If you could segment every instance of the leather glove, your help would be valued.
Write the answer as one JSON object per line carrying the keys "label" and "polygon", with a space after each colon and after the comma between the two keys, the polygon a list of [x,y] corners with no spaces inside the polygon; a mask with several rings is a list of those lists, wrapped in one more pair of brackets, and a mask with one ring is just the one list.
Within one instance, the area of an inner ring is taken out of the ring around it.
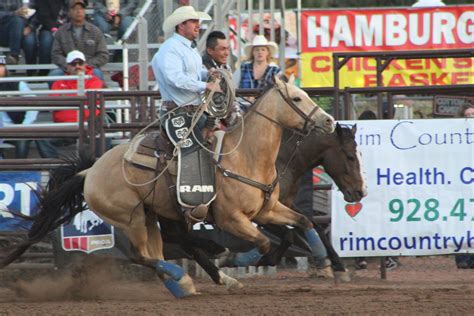
{"label": "leather glove", "polygon": [[212,130],[216,128],[217,126],[217,122],[218,122],[217,118],[212,116],[208,116],[206,122],[205,127],[210,130]]}

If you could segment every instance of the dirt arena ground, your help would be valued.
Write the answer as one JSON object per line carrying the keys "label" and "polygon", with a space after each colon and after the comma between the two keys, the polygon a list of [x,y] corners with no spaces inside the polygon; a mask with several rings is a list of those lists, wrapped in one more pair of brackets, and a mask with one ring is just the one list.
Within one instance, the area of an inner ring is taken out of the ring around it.
{"label": "dirt arena ground", "polygon": [[281,270],[274,275],[240,279],[246,286],[237,292],[228,292],[222,287],[217,286],[207,279],[195,279],[200,295],[180,300],[174,299],[158,280],[141,281],[128,279],[117,275],[118,271],[111,266],[102,265],[89,275],[89,280],[78,283],[78,278],[70,274],[60,275],[53,271],[25,281],[26,275],[13,275],[19,272],[12,269],[4,271],[0,289],[0,315],[199,315],[269,315],[360,314],[442,314],[465,315],[474,313],[474,270],[456,270],[452,257],[427,257],[425,258],[401,258],[402,267],[388,272],[388,280],[380,280],[376,262],[370,262],[368,270],[354,272],[352,283],[341,283],[311,278],[305,273],[294,270]]}

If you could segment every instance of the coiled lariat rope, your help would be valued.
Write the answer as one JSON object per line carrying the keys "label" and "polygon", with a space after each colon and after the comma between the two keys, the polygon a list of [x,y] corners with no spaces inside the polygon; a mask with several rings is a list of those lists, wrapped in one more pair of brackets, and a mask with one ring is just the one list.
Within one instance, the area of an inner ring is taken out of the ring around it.
{"label": "coiled lariat rope", "polygon": [[[225,95],[226,101],[222,100],[222,98],[215,98],[221,102],[219,104],[214,102],[215,91],[210,91],[205,94],[205,102],[203,102],[203,106],[205,106],[210,114],[219,118],[226,118],[234,104],[235,94],[235,88],[233,83],[232,74],[227,70],[219,67],[216,71],[218,74],[217,79],[221,88],[223,91],[222,93],[218,92],[220,97]],[[201,148],[213,155],[220,154],[218,155],[224,156],[229,155],[236,151],[242,142],[244,130],[244,116],[241,116],[241,134],[237,143],[233,149],[227,152],[223,152],[219,153],[215,151],[208,149],[206,145],[200,142],[194,131],[193,127],[189,131],[193,134],[194,138]],[[202,113],[197,117],[198,111],[193,116],[192,122],[197,122],[202,114]],[[224,104],[226,105],[225,111],[220,104]],[[223,79],[223,83],[220,82]],[[195,124],[192,125],[194,128]]]}

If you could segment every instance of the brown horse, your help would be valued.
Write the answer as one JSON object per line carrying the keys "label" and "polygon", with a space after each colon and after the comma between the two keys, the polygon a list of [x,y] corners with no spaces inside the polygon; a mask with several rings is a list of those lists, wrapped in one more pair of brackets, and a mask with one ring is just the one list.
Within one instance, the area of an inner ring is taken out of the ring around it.
{"label": "brown horse", "polygon": [[[165,261],[163,257],[162,241],[157,221],[157,215],[168,219],[180,220],[181,216],[176,209],[176,203],[163,176],[153,182],[154,172],[137,168],[125,162],[123,157],[128,148],[128,143],[109,150],[96,163],[84,159],[52,174],[49,184],[40,201],[41,209],[31,228],[28,241],[21,245],[3,261],[4,266],[17,258],[32,244],[38,241],[51,231],[83,210],[83,200],[103,219],[123,231],[137,250],[136,262],[154,268],[172,294],[179,298],[196,293],[192,280],[179,266]],[[275,166],[283,128],[287,127],[307,133],[314,127],[330,133],[334,130],[334,119],[317,106],[304,91],[290,83],[285,83],[275,77],[275,85],[260,97],[250,113],[246,115],[243,123],[224,137],[223,152],[229,152],[235,148],[243,134],[243,142],[229,155],[225,155],[218,166],[227,170],[216,174],[217,195],[213,206],[215,219],[218,226],[244,239],[254,242],[263,254],[269,251],[270,241],[252,225],[251,220],[264,224],[269,223],[297,226],[305,230],[311,229],[312,225],[305,217],[282,205],[278,200],[278,179]],[[255,186],[229,178],[229,174],[236,174],[242,179],[249,179]],[[145,185],[131,185],[138,182]]]}

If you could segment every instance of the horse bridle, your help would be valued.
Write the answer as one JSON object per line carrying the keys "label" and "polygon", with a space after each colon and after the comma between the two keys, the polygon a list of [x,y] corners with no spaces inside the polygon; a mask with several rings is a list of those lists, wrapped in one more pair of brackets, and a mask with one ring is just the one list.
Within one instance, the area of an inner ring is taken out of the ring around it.
{"label": "horse bridle", "polygon": [[287,129],[292,131],[295,133],[305,136],[309,134],[312,129],[316,128],[315,120],[312,119],[312,117],[319,107],[315,106],[308,115],[300,109],[289,97],[289,93],[287,83],[285,86],[286,94],[284,94],[282,90],[275,84],[276,89],[285,102],[302,118],[305,120],[304,125],[302,129],[291,128],[283,126],[282,124],[262,113],[258,111],[253,106],[250,110],[279,126],[283,129]]}

